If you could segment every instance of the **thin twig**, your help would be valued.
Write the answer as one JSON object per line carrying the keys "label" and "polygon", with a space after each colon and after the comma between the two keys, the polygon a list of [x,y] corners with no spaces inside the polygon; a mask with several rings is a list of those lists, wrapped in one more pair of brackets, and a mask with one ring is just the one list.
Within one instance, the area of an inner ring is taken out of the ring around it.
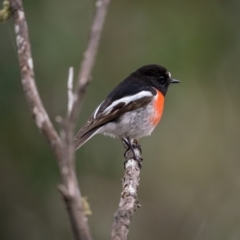
{"label": "thin twig", "polygon": [[[119,207],[117,211],[114,215],[114,221],[112,227],[111,236],[111,240],[127,240],[131,218],[136,210],[140,206],[137,195],[137,190],[139,185],[140,179],[140,169],[141,169],[140,165],[137,161],[133,159],[133,154],[130,149],[126,152],[125,157],[126,157],[124,178],[122,180],[122,191],[120,199]],[[135,156],[139,159],[141,159],[141,153],[140,146],[134,148]]]}
{"label": "thin twig", "polygon": [[69,116],[72,110],[73,105],[74,101],[73,87],[73,83],[74,71],[73,67],[70,67],[69,70],[68,81],[67,85],[68,91],[68,111],[67,115]]}
{"label": "thin twig", "polygon": [[96,5],[95,14],[91,29],[88,43],[86,51],[84,52],[84,56],[83,60],[81,64],[75,91],[76,96],[77,96],[73,106],[70,118],[70,121],[75,122],[79,112],[80,112],[83,102],[84,97],[86,92],[87,86],[90,81],[91,70],[92,70],[97,52],[98,47],[100,38],[104,23],[108,7],[111,0],[97,0]]}

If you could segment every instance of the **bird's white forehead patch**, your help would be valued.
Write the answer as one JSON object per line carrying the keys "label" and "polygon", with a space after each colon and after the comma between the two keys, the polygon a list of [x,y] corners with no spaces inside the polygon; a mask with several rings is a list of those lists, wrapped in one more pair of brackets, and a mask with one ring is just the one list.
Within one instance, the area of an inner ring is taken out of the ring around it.
{"label": "bird's white forehead patch", "polygon": [[170,78],[171,78],[171,74],[168,70],[167,74],[169,77]]}

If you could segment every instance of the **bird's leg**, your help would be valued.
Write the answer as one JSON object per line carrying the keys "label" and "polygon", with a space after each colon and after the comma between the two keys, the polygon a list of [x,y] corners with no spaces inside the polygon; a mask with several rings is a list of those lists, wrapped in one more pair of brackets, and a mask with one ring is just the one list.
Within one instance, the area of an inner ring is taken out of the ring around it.
{"label": "bird's leg", "polygon": [[126,154],[131,148],[131,150],[133,154],[134,159],[137,160],[137,158],[134,151],[133,146],[129,137],[125,138],[122,138],[123,142],[126,144],[127,148],[124,154],[125,159],[126,158]]}
{"label": "bird's leg", "polygon": [[[122,139],[123,143],[127,146],[127,148],[125,152],[124,151],[124,156],[126,159],[126,154],[130,149],[127,139],[123,138]],[[125,147],[125,146],[124,145],[124,147]]]}

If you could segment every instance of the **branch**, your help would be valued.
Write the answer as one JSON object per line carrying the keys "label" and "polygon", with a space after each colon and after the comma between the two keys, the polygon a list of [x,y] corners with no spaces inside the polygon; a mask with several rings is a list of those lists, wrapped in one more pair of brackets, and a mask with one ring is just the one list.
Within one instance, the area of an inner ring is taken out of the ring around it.
{"label": "branch", "polygon": [[11,10],[14,20],[19,62],[24,93],[29,105],[31,112],[39,130],[43,133],[47,140],[50,144],[56,156],[62,179],[62,184],[59,188],[65,202],[70,219],[73,232],[76,240],[90,240],[91,238],[83,209],[80,191],[75,171],[75,156],[72,142],[73,140],[73,132],[77,115],[80,110],[78,108],[79,102],[82,102],[86,89],[89,78],[96,54],[101,32],[106,14],[108,5],[111,0],[98,0],[96,6],[96,10],[87,49],[84,55],[84,57],[79,75],[79,79],[75,93],[72,93],[72,82],[73,80],[72,71],[69,72],[68,89],[69,102],[68,103],[68,116],[62,123],[63,127],[61,131],[61,139],[55,129],[43,105],[37,89],[34,74],[33,62],[31,52],[27,23],[25,19],[25,15],[21,0],[9,0],[11,6]]}
{"label": "branch", "polygon": [[39,130],[42,132],[51,146],[56,156],[59,158],[62,156],[62,145],[61,140],[53,126],[45,109],[40,98],[36,85],[34,73],[34,69],[29,38],[28,34],[28,30],[27,23],[25,19],[25,15],[21,0],[10,0],[12,14],[13,16],[15,28],[16,39],[20,69],[23,88],[26,99],[29,105],[30,110]]}
{"label": "branch", "polygon": [[[95,59],[103,26],[107,11],[108,6],[111,0],[98,0],[96,3],[95,13],[90,33],[88,44],[81,65],[78,79],[75,92],[72,92],[71,81],[71,77],[69,76],[70,96],[68,100],[70,106],[67,118],[64,122],[63,134],[64,142],[66,146],[65,151],[65,156],[66,160],[64,165],[62,167],[62,173],[65,172],[64,169],[68,169],[67,174],[71,177],[74,182],[75,190],[79,190],[77,179],[75,175],[75,152],[73,142],[74,133],[78,112],[80,112],[80,102],[82,106],[83,100],[90,77],[91,72]],[[65,201],[66,205],[69,206],[69,200],[68,198],[69,194],[61,186],[62,191],[61,192]],[[81,209],[82,214],[82,204],[80,200],[81,197],[80,190],[77,193],[79,201],[75,198],[77,205],[77,209]],[[74,229],[74,232],[86,232],[87,239],[91,239],[88,230],[87,225],[85,229]],[[77,220],[77,216],[73,216],[73,217],[69,219]],[[71,221],[73,226],[79,226],[79,224],[75,224]],[[74,99],[72,103],[71,102],[70,98]],[[76,214],[75,210],[72,214]],[[82,216],[80,219],[83,220]]]}
{"label": "branch", "polygon": [[[64,141],[66,145],[66,152],[65,150],[66,158],[66,164],[61,169],[72,169],[71,165],[75,168],[74,164],[75,162],[75,157],[73,143],[74,131],[78,113],[80,112],[80,104],[82,105],[83,101],[90,78],[91,71],[94,63],[97,52],[98,47],[102,29],[106,15],[108,6],[111,0],[97,0],[96,5],[95,14],[91,29],[88,43],[86,51],[85,51],[83,60],[81,64],[80,70],[75,92],[70,94],[73,98],[73,102],[68,118],[65,120],[63,133],[64,137]],[[67,206],[69,205],[68,194],[65,194],[66,190],[61,191],[64,198]],[[74,175],[75,183],[76,185],[77,183],[76,177]],[[72,174],[76,173],[73,170]],[[81,195],[79,192],[79,198]],[[77,224],[71,224],[74,226]],[[77,218],[71,218],[76,219]]]}
{"label": "branch", "polygon": [[37,125],[37,126],[49,142],[56,156],[58,165],[60,170],[63,184],[60,188],[64,198],[70,219],[75,239],[78,240],[89,240],[91,239],[83,209],[81,200],[81,196],[75,172],[75,167],[73,163],[69,161],[65,154],[66,150],[66,145],[64,139],[61,139],[54,128],[43,105],[38,92],[35,81],[32,56],[31,53],[30,43],[28,35],[28,29],[24,11],[21,0],[10,0],[11,8],[14,20],[17,45],[19,62],[24,93],[29,104],[30,110]]}
{"label": "branch", "polygon": [[[140,179],[140,174],[141,164],[135,160],[131,149],[128,149],[125,155],[126,159],[125,166],[125,172],[124,177],[122,180],[122,191],[120,199],[119,207],[117,211],[114,215],[114,221],[112,227],[111,240],[127,240],[131,218],[135,212],[140,206],[137,196],[137,190],[139,185]],[[135,156],[139,159],[141,159],[141,149],[140,144],[134,147]]]}

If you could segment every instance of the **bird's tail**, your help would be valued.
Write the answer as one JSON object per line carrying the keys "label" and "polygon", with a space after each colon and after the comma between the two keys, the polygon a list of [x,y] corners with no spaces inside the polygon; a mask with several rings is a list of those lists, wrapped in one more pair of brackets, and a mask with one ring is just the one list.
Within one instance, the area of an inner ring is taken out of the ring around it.
{"label": "bird's tail", "polygon": [[91,138],[96,134],[97,134],[100,129],[99,128],[95,128],[87,132],[83,133],[82,134],[81,130],[77,133],[74,139],[75,139],[74,147],[75,151],[81,147],[83,145]]}

